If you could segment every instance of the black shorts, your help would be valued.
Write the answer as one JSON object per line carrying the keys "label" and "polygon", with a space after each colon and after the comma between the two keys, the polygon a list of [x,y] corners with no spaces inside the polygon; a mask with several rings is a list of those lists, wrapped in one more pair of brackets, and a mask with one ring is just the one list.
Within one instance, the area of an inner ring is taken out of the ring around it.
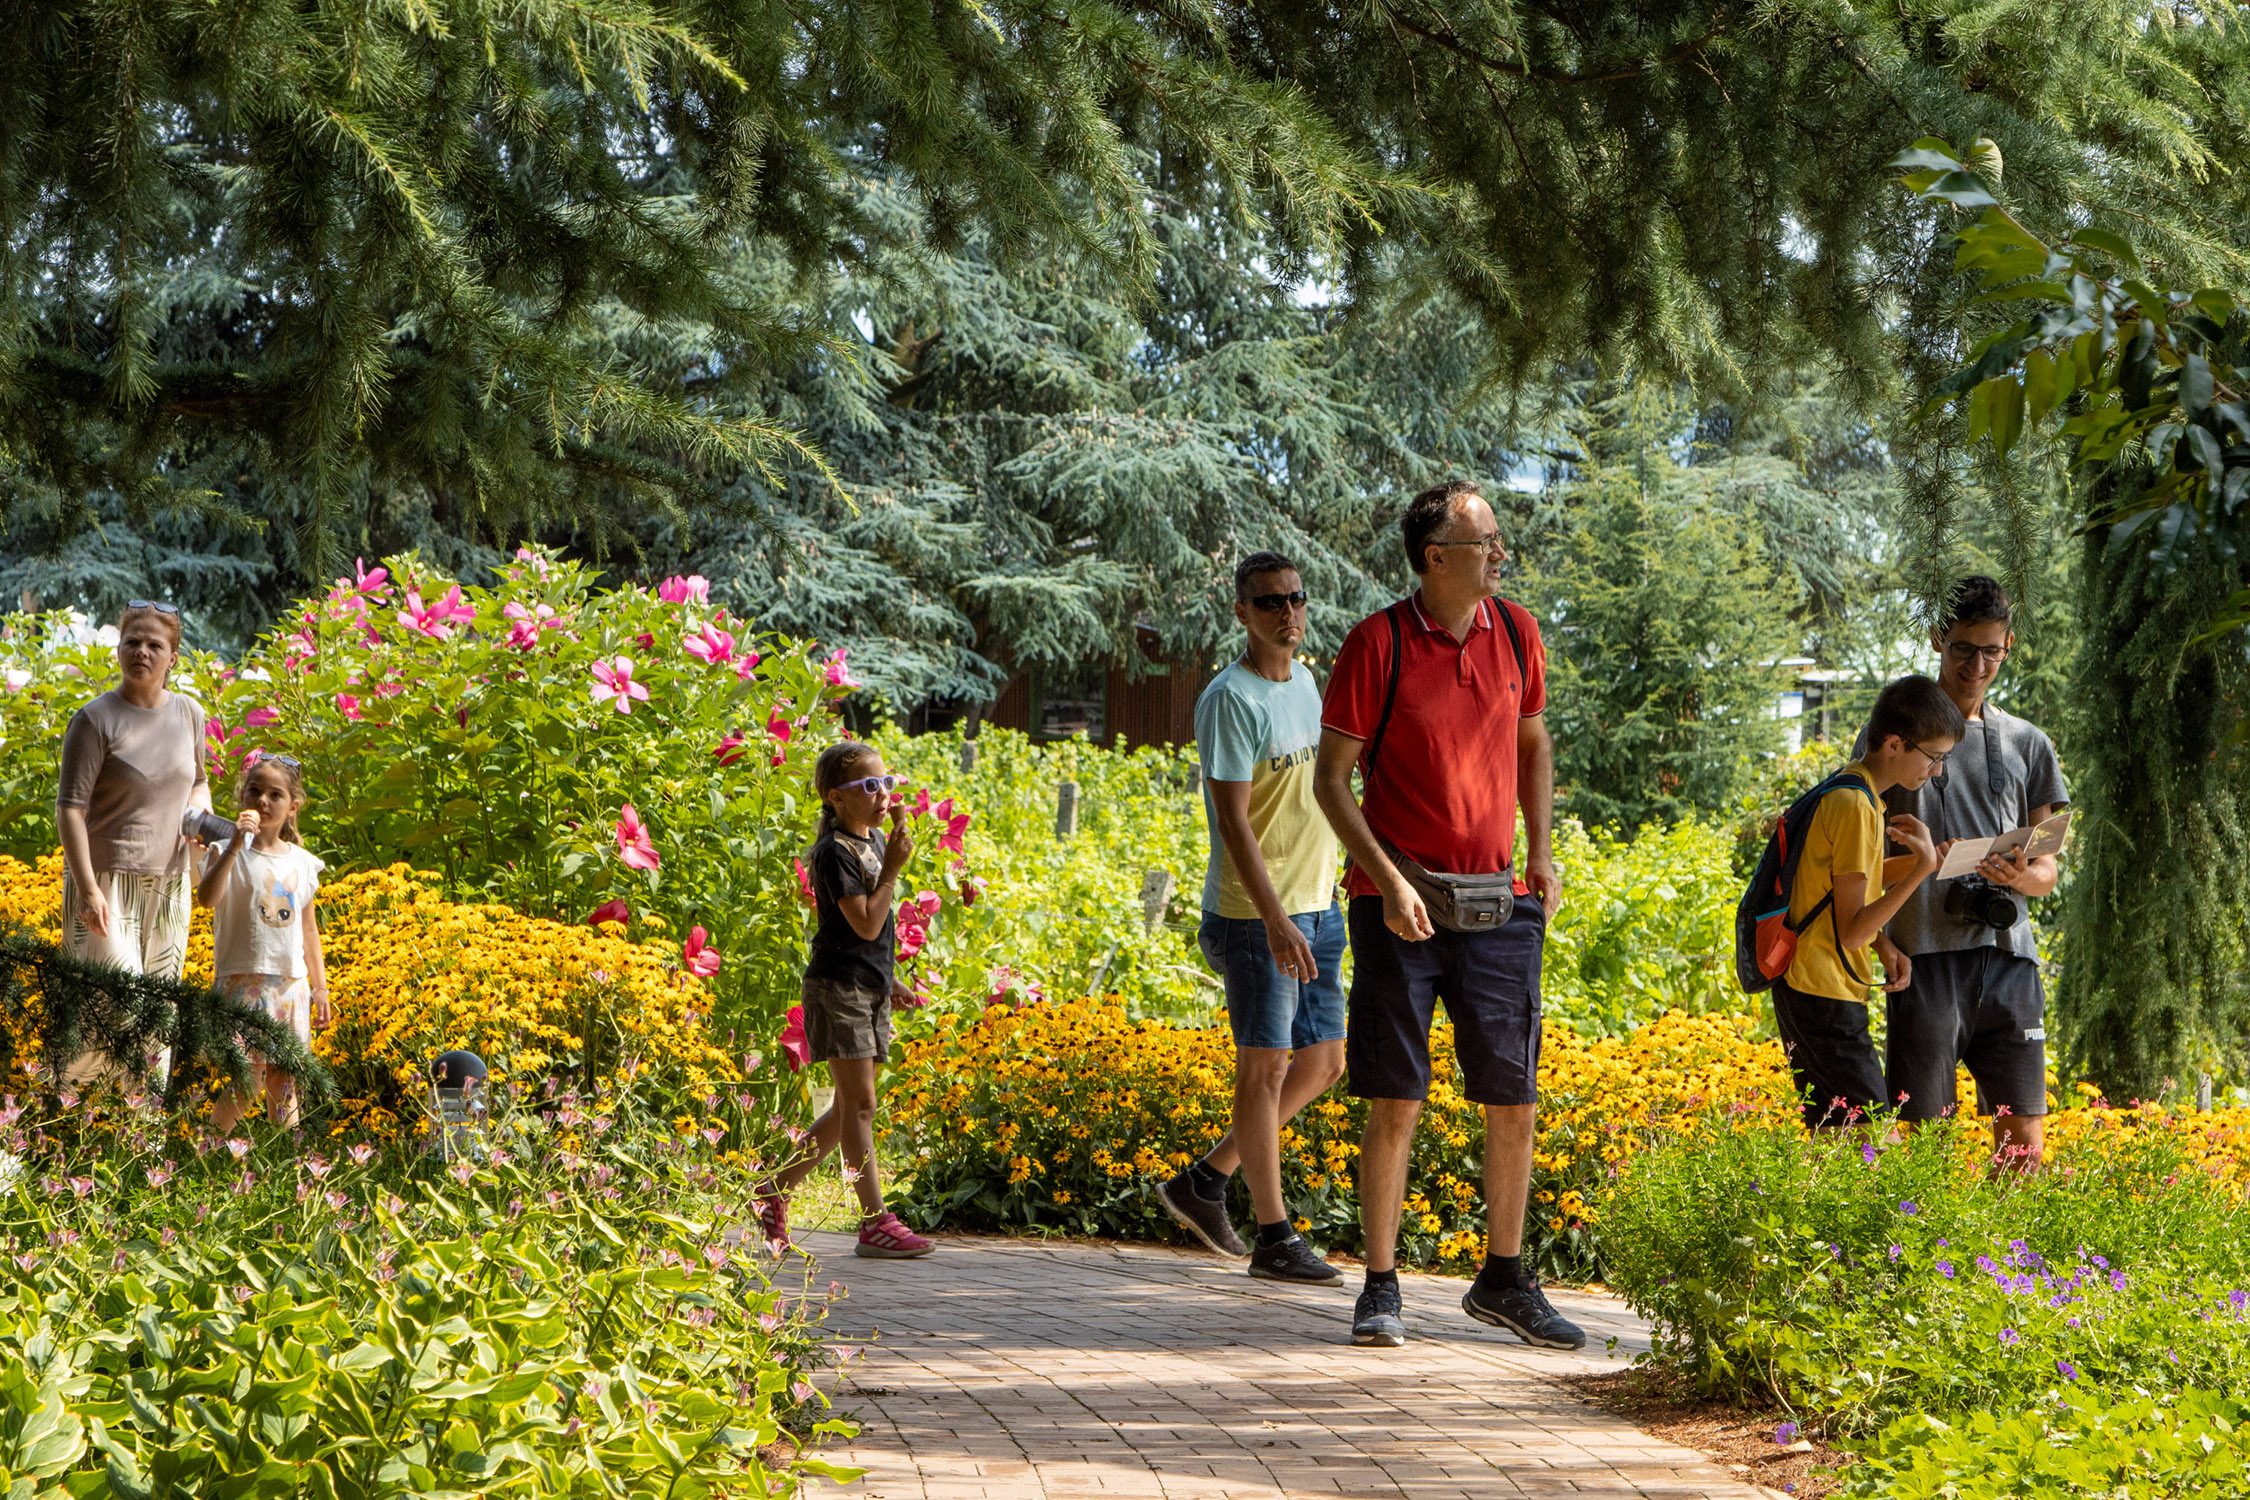
{"label": "black shorts", "polygon": [[1422,942],[1405,942],[1385,927],[1381,898],[1365,895],[1351,899],[1347,926],[1354,958],[1346,1031],[1347,1088],[1353,1097],[1423,1100],[1431,1082],[1429,1035],[1439,1000],[1450,1018],[1467,1100],[1480,1105],[1510,1106],[1536,1103],[1541,1030],[1540,973],[1546,919],[1537,897],[1517,896],[1509,922],[1497,930],[1466,935],[1441,929]]}
{"label": "black shorts", "polygon": [[1887,1080],[1892,1096],[1906,1094],[1900,1117],[1924,1121],[1950,1115],[1956,1107],[1956,1066],[1965,1062],[1977,1084],[1979,1112],[1990,1117],[2003,1105],[2014,1116],[2046,1115],[2044,994],[2037,962],[1991,947],[1974,949],[1913,955],[1909,987],[1888,996]]}
{"label": "black shorts", "polygon": [[1866,1003],[1805,994],[1780,981],[1773,986],[1772,994],[1778,1029],[1801,1100],[1804,1119],[1809,1130],[1863,1123],[1886,1103],[1885,1079],[1872,1044]]}

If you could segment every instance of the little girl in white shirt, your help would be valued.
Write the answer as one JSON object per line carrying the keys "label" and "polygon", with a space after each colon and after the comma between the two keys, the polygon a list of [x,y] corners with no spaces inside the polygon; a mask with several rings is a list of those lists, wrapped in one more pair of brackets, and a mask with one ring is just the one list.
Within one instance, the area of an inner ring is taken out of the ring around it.
{"label": "little girl in white shirt", "polygon": [[[314,904],[323,862],[303,847],[295,820],[305,801],[301,766],[292,756],[267,753],[247,763],[238,784],[239,815],[234,836],[205,855],[195,901],[213,911],[216,988],[255,1005],[309,1043],[312,1025],[327,1026],[332,1019]],[[294,1079],[261,1061],[258,1065],[270,1120],[292,1126],[298,1121]],[[214,1128],[231,1130],[249,1103],[231,1092],[215,1110]]]}

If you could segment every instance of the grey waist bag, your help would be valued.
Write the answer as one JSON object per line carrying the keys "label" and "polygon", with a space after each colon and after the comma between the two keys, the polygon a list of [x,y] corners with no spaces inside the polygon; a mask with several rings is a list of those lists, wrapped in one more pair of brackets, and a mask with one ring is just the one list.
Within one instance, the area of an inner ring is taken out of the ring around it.
{"label": "grey waist bag", "polygon": [[1394,865],[1421,897],[1430,920],[1437,926],[1460,934],[1493,931],[1505,926],[1511,917],[1514,897],[1512,874],[1505,870],[1496,875],[1464,875],[1431,871],[1394,849],[1385,849]]}

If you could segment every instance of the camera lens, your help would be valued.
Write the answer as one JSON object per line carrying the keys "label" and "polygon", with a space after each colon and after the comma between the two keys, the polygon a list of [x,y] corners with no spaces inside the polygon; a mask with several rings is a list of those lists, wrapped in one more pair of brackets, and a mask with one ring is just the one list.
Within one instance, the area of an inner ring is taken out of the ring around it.
{"label": "camera lens", "polygon": [[1945,895],[1944,910],[1969,922],[1999,930],[2012,929],[2020,918],[2020,911],[2012,894],[1980,879],[1969,877],[1954,881]]}

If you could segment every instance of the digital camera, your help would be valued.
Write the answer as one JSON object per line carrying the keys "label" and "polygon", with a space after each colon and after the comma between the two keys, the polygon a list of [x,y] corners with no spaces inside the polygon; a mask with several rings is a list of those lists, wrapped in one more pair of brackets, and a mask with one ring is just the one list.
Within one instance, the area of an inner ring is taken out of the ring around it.
{"label": "digital camera", "polygon": [[2013,893],[1971,875],[1952,882],[1945,895],[1944,910],[1950,915],[1998,930],[2012,929],[2020,919],[2021,914]]}

